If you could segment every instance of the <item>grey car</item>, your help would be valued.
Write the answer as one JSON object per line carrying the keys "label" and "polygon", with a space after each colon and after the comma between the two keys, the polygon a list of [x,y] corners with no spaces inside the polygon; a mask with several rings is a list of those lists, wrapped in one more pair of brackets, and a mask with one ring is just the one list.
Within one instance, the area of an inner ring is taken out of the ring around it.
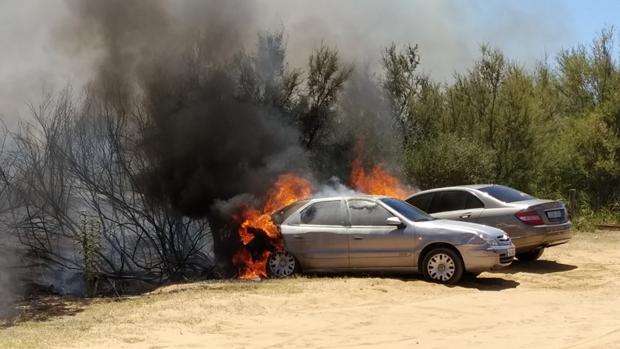
{"label": "grey car", "polygon": [[282,233],[286,250],[271,255],[268,261],[268,270],[272,275],[282,277],[291,275],[297,271],[311,272],[342,271],[421,272],[427,280],[443,283],[457,283],[464,273],[478,274],[483,271],[511,265],[516,250],[510,239],[504,231],[490,226],[434,218],[402,200],[384,196],[369,196],[361,195],[323,198],[299,201],[274,213],[272,217]]}
{"label": "grey car", "polygon": [[473,222],[497,227],[507,232],[515,245],[518,259],[524,261],[536,260],[541,256],[545,248],[565,243],[571,239],[571,226],[566,209],[563,203],[559,201],[538,199],[530,195],[506,186],[485,184],[483,185],[470,185],[439,188],[418,192],[405,200],[413,205],[437,218]]}

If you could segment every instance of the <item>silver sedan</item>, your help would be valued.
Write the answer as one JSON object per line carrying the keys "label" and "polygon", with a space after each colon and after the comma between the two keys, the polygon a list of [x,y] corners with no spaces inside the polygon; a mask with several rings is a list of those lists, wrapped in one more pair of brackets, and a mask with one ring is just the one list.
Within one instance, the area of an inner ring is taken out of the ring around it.
{"label": "silver sedan", "polygon": [[506,186],[498,185],[466,185],[440,188],[419,192],[409,197],[406,201],[437,218],[459,220],[494,226],[507,232],[516,246],[517,258],[522,261],[530,261],[539,258],[546,247],[554,246],[568,242],[571,238],[571,224],[564,204],[558,201],[540,199]]}
{"label": "silver sedan", "polygon": [[285,251],[272,254],[267,262],[269,271],[273,276],[287,277],[298,271],[314,272],[343,271],[421,272],[427,280],[450,284],[458,282],[464,273],[478,274],[483,271],[511,265],[516,250],[509,237],[500,229],[482,225],[434,218],[403,201],[385,196],[342,196],[299,201],[275,213],[272,217],[280,229],[285,243]]}

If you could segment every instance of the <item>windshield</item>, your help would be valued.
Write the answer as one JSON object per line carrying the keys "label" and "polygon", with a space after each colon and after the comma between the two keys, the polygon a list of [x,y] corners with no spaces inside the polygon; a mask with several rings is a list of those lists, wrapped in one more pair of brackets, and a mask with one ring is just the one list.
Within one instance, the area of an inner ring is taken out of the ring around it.
{"label": "windshield", "polygon": [[506,186],[498,185],[491,185],[493,186],[484,187],[477,190],[479,190],[486,193],[495,198],[503,202],[508,203],[535,199],[535,197]]}
{"label": "windshield", "polygon": [[434,219],[434,218],[406,202],[397,199],[389,198],[382,198],[381,201],[386,204],[393,209],[397,211],[408,219],[415,222],[424,221],[429,221]]}

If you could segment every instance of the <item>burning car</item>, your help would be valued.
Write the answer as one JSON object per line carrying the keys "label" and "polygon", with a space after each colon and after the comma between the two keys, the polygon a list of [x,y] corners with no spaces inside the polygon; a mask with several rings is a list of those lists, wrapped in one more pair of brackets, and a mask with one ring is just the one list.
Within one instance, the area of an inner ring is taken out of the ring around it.
{"label": "burning car", "polygon": [[271,217],[281,233],[285,245],[281,250],[270,254],[267,261],[268,270],[273,276],[286,277],[300,271],[310,272],[353,271],[421,272],[428,281],[450,284],[457,283],[466,272],[477,274],[483,271],[510,265],[515,254],[515,248],[510,239],[502,230],[489,226],[434,218],[404,201],[386,196],[357,195],[332,197],[297,201],[275,212]]}

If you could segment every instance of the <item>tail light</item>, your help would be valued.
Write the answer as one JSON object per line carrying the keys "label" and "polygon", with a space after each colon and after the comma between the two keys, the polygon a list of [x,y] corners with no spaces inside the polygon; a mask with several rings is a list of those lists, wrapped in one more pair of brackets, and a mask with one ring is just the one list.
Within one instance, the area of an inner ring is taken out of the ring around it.
{"label": "tail light", "polygon": [[524,223],[530,225],[540,225],[544,224],[542,217],[535,211],[520,211],[515,214],[516,219],[517,218]]}

